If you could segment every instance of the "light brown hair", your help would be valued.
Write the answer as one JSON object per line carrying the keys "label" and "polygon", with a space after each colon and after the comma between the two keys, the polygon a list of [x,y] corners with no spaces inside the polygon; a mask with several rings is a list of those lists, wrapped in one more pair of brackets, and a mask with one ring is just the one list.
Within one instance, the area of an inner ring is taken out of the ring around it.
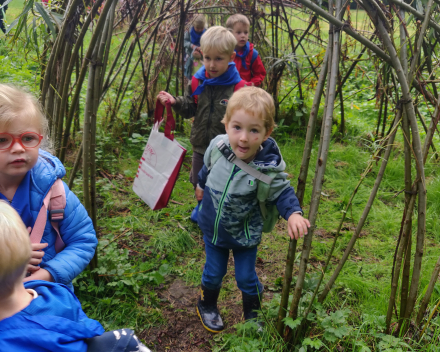
{"label": "light brown hair", "polygon": [[196,28],[205,28],[206,26],[206,19],[204,15],[200,14],[196,16],[193,23],[193,27]]}
{"label": "light brown hair", "polygon": [[221,26],[213,26],[208,29],[203,35],[200,40],[200,47],[203,53],[209,52],[210,50],[215,49],[222,54],[232,55],[237,44],[237,41],[232,33],[231,33],[225,28]]}
{"label": "light brown hair", "polygon": [[15,210],[5,201],[0,201],[0,297],[8,297],[12,292],[17,282],[23,278],[25,269],[29,261],[31,254],[31,246],[28,232],[21,218]]}
{"label": "light brown hair", "polygon": [[238,23],[241,23],[246,25],[249,27],[250,27],[250,23],[249,19],[245,16],[241,14],[236,14],[229,17],[226,23],[226,28],[229,30],[233,30],[234,26]]}
{"label": "light brown hair", "polygon": [[257,87],[244,87],[235,92],[229,100],[227,106],[225,115],[222,121],[225,125],[229,123],[234,112],[239,110],[243,110],[257,118],[263,120],[267,132],[272,130],[274,127],[275,107],[273,97],[268,93],[262,89]]}
{"label": "light brown hair", "polygon": [[49,138],[49,131],[48,122],[42,111],[41,107],[36,97],[20,88],[7,84],[0,84],[0,129],[5,128],[14,120],[18,118],[25,118],[27,123],[30,125],[35,124],[39,129],[40,134],[42,134],[44,138],[40,148],[50,151],[51,149],[51,142]]}

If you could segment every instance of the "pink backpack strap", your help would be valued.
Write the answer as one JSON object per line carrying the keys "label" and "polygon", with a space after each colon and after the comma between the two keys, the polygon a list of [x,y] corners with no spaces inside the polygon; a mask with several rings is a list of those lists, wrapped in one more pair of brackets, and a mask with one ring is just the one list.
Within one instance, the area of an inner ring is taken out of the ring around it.
{"label": "pink backpack strap", "polygon": [[64,186],[61,179],[57,179],[47,194],[43,201],[43,204],[38,215],[30,236],[31,243],[40,243],[42,239],[47,221],[47,212],[49,209],[49,218],[53,227],[57,233],[57,238],[55,244],[55,251],[58,253],[64,249],[65,245],[61,237],[59,230],[59,225],[58,223],[64,219],[64,210],[66,206],[66,196]]}

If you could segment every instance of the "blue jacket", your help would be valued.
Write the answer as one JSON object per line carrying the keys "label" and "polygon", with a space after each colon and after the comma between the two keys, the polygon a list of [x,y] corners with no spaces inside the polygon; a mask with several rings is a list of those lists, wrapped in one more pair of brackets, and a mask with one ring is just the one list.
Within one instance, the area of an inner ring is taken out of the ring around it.
{"label": "blue jacket", "polygon": [[[198,216],[198,224],[207,240],[220,247],[233,249],[238,248],[251,248],[257,246],[261,241],[263,225],[263,219],[257,197],[257,182],[255,178],[245,172],[221,155],[211,166],[211,153],[221,139],[229,146],[229,140],[227,135],[220,135],[212,140],[204,156],[204,165],[198,176],[200,187],[205,190]],[[267,203],[276,205],[281,216],[287,220],[293,212],[303,213],[291,183],[286,179],[287,175],[284,171],[286,166],[279,149],[274,139],[268,138],[262,145],[254,160],[249,163],[250,166],[264,173],[268,171],[278,173],[271,184]]]}
{"label": "blue jacket", "polygon": [[[59,223],[60,234],[65,244],[65,248],[57,254],[54,246],[57,235],[48,218],[44,234],[41,243],[48,243],[48,247],[44,248],[45,253],[40,266],[50,272],[55,282],[64,284],[73,290],[72,280],[84,270],[93,257],[98,242],[96,236],[92,221],[88,215],[86,210],[74,193],[70,191],[66,184],[64,184],[66,196],[66,204],[64,220]],[[30,180],[30,209],[34,223],[42,206],[44,198],[57,178],[62,178],[65,174],[65,168],[59,160],[51,154],[41,150],[37,164],[31,169]]]}
{"label": "blue jacket", "polygon": [[0,351],[29,352],[57,351],[62,352],[87,352],[87,346],[85,339],[94,337],[102,334],[104,330],[100,323],[87,317],[82,310],[80,303],[74,294],[64,285],[37,280],[25,282],[25,288],[35,290],[39,296],[33,300],[28,307],[13,316],[0,321]]}

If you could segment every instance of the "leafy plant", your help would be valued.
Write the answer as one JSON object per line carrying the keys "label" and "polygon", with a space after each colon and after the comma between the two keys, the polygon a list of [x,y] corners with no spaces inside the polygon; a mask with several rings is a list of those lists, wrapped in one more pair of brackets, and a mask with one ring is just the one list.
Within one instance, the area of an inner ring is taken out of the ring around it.
{"label": "leafy plant", "polygon": [[384,335],[378,345],[379,348],[381,352],[401,352],[403,351],[402,347],[409,348],[408,344],[404,343],[402,340],[391,335]]}
{"label": "leafy plant", "polygon": [[329,315],[323,318],[320,324],[323,329],[324,329],[324,333],[323,337],[328,341],[333,343],[349,335],[351,330],[347,322],[347,316],[351,313],[349,309],[345,309],[341,310],[338,310],[329,314]]}

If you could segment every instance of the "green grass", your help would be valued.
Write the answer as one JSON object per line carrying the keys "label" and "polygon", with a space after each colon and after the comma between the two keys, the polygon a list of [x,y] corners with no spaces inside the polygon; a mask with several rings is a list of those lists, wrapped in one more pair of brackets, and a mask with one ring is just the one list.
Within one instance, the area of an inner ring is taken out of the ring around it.
{"label": "green grass", "polygon": [[[241,298],[235,283],[233,265],[229,266],[220,297],[220,307],[228,328],[224,333],[213,337],[204,333],[197,319],[191,318],[204,262],[204,250],[201,230],[188,219],[196,203],[189,179],[190,159],[186,159],[168,207],[158,211],[152,211],[130,190],[148,134],[139,138],[127,135],[128,113],[137,84],[134,80],[122,105],[117,126],[121,132],[112,134],[106,130],[107,110],[116,95],[114,90],[110,90],[98,113],[100,118],[97,159],[99,168],[113,176],[111,183],[105,178],[98,177],[98,206],[99,268],[92,274],[88,269],[75,280],[75,291],[89,316],[100,321],[106,329],[131,327],[156,350],[171,349],[172,343],[180,339],[192,339],[201,350],[246,351],[279,351],[284,344],[274,332],[273,327],[277,315],[288,242],[285,221],[281,221],[272,233],[264,236],[259,249],[257,271],[266,289],[264,312],[267,322],[264,332],[259,335],[250,324],[235,324],[241,320]],[[390,273],[404,205],[404,184],[403,137],[399,134],[379,192],[361,235],[326,302],[317,308],[312,327],[298,347],[322,351],[377,351],[438,351],[440,318],[435,314],[428,329],[430,340],[426,338],[419,343],[410,336],[394,340],[382,334],[390,289]],[[324,183],[302,306],[306,304],[329,252],[333,237],[352,192],[378,143],[374,132],[378,109],[374,96],[375,69],[371,62],[365,61],[360,64],[344,88],[347,129],[342,137],[335,128]],[[297,101],[297,89],[281,104],[279,125],[274,135],[280,146],[292,184],[296,187],[304,143],[304,125],[312,102],[316,80],[311,78],[303,82],[304,102]],[[419,294],[425,289],[440,252],[440,225],[437,217],[440,212],[440,178],[436,158],[430,158],[426,166],[428,200],[427,215],[427,235]],[[38,93],[39,67],[33,51],[24,52],[1,39],[0,44],[0,79],[26,87]],[[363,182],[346,217],[326,278],[331,274],[347,245],[368,198],[379,167],[379,163]],[[182,281],[192,293],[190,304],[184,307],[169,297],[169,289],[176,281]],[[191,331],[165,341],[169,325],[173,327],[180,315],[191,317],[187,322],[196,324]],[[318,146],[315,139],[307,184],[304,209],[307,216]],[[306,44],[305,48],[314,64],[323,58],[322,45]],[[286,73],[281,83],[280,97],[284,96],[297,82],[293,73]],[[352,20],[357,30],[365,29],[366,17],[364,11],[352,11]],[[7,13],[8,22],[21,12],[23,1],[13,0]],[[290,22],[293,29],[306,28],[308,15],[300,14]],[[298,55],[302,76],[308,73],[304,52],[300,48]],[[282,53],[287,53],[291,45],[285,33],[280,39]],[[320,20],[320,35],[325,41],[328,37],[328,26]],[[189,124],[185,124],[185,132],[177,138],[190,147],[188,140]],[[81,174],[72,190],[82,198]],[[351,59],[360,51],[360,45],[353,45],[347,49]],[[440,299],[440,286],[437,285],[431,301],[433,305]],[[342,335],[335,341],[329,333],[331,325]],[[113,38],[112,58],[123,33]],[[334,123],[340,122],[340,108],[335,106]],[[297,111],[302,115],[298,121],[286,122]],[[296,275],[302,241],[298,245],[295,269]],[[162,336],[163,341],[153,340],[152,336]],[[420,106],[423,115],[427,115],[426,107]],[[306,109],[302,112],[297,109],[302,103]],[[434,140],[437,146],[440,140],[437,135]],[[164,83],[160,77],[158,88]],[[72,166],[70,158],[65,166]]]}
{"label": "green grass", "polygon": [[[92,317],[106,322],[106,327],[115,327],[123,321],[120,315],[106,308],[110,299],[116,299],[122,311],[133,310],[124,321],[138,330],[150,331],[152,324],[145,321],[143,315],[132,315],[139,312],[156,317],[153,324],[167,324],[162,314],[170,308],[157,297],[150,299],[146,310],[129,301],[134,284],[130,281],[120,284],[125,277],[135,275],[145,252],[152,271],[158,271],[163,264],[169,266],[166,276],[155,283],[151,273],[139,282],[139,300],[151,293],[151,288],[158,284],[170,284],[176,279],[183,279],[189,287],[199,285],[204,257],[200,230],[189,221],[190,213],[195,203],[188,180],[188,171],[184,167],[171,199],[184,205],[172,203],[165,209],[153,212],[134,195],[117,193],[104,182],[100,184],[99,192],[103,202],[99,216],[101,270],[105,272],[107,263],[116,260],[121,263],[121,274],[111,281],[113,286],[105,287],[101,278],[97,288],[85,274],[77,280],[78,294],[88,314]],[[312,341],[322,340],[330,350],[335,350],[338,344],[354,350],[353,344],[357,341],[371,347],[379,343],[385,344],[382,330],[388,302],[392,256],[399,231],[403,204],[403,193],[396,195],[403,187],[402,145],[397,143],[378,195],[366,224],[349,260],[340,275],[311,333]],[[350,135],[344,143],[332,141],[317,225],[319,234],[314,238],[311,258],[310,287],[328,253],[332,238],[352,191],[365,167],[370,157],[367,140]],[[276,308],[279,303],[276,295],[264,312],[269,318],[268,330],[262,336],[258,335],[248,326],[238,326],[236,334],[231,330],[215,338],[213,348],[234,351],[246,351],[245,347],[277,350],[282,344],[270,329],[270,324],[275,322]],[[279,279],[283,273],[284,260],[288,243],[283,221],[275,232],[264,237],[258,255],[263,262],[270,263],[270,269],[262,269],[263,279],[267,292],[280,293]],[[440,186],[440,179],[431,176],[427,185],[429,197],[427,241],[420,286],[422,291],[427,284],[432,269],[440,253],[436,217],[439,202],[435,196]],[[344,224],[344,229],[334,252],[330,273],[341,256],[351,236],[368,197],[377,172],[377,166],[369,175],[359,190]],[[329,313],[345,308],[350,311],[345,324],[350,328],[350,334],[336,344],[320,337],[324,331],[322,325]],[[304,140],[298,137],[292,139],[284,135],[277,135],[287,166],[287,171],[293,180],[297,178]],[[231,266],[228,271],[220,298],[220,306],[227,322],[231,313],[241,305],[231,310],[229,304],[237,294]],[[119,159],[125,160],[120,168],[116,163],[109,171],[113,174],[123,174],[128,166],[135,170],[142,149],[128,143],[123,149]],[[313,174],[313,166],[316,160],[312,158],[305,199],[308,204]],[[128,230],[127,234],[112,242],[114,253],[102,250],[110,240]],[[130,190],[131,180],[125,178],[115,182],[120,188]],[[86,282],[98,292],[94,297],[84,292]],[[148,241],[140,241],[136,236],[137,231],[148,236]],[[435,174],[436,164],[429,164],[426,170]],[[433,293],[433,303],[440,298],[440,289]],[[412,347],[416,350],[428,350],[425,342],[419,349],[413,342]],[[436,332],[437,319],[431,327]],[[397,344],[408,340],[395,340]],[[317,151],[317,141],[313,148]],[[110,287],[119,287],[116,291]]]}

